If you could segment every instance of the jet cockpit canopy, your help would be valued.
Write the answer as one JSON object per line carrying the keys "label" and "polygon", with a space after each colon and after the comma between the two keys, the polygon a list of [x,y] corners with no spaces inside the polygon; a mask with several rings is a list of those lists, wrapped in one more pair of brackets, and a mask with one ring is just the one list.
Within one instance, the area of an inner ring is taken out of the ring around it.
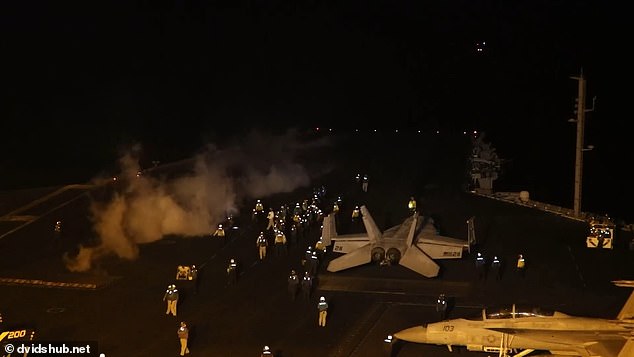
{"label": "jet cockpit canopy", "polygon": [[531,317],[553,317],[555,313],[554,311],[545,309],[539,307],[525,306],[519,306],[514,304],[511,306],[483,309],[481,315],[468,320],[476,320],[480,321],[485,320],[508,319]]}

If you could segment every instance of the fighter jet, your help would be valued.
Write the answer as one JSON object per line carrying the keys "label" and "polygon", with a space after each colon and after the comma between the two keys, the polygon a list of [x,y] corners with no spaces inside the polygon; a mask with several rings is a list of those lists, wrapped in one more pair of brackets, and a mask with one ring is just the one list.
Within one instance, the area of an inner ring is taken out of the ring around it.
{"label": "fighter jet", "polygon": [[361,210],[363,223],[367,234],[357,234],[337,235],[334,215],[330,214],[324,218],[322,230],[322,241],[327,246],[334,242],[333,251],[346,254],[331,261],[326,269],[331,272],[336,272],[353,267],[372,262],[402,265],[426,277],[437,277],[440,268],[432,259],[452,259],[461,258],[464,250],[469,250],[471,245],[475,243],[475,235],[473,227],[473,216],[468,221],[468,241],[443,236],[439,235],[431,217],[420,217],[417,212],[398,225],[381,232],[366,207],[362,205]]}
{"label": "fighter jet", "polygon": [[[481,315],[468,319],[460,318],[431,323],[402,330],[393,335],[392,343],[399,341],[441,345],[447,345],[451,352],[453,346],[463,346],[472,351],[496,352],[500,357],[513,356],[525,356],[535,351],[548,351],[552,354],[539,356],[634,357],[634,291],[615,319],[607,319],[571,316],[560,312],[533,308],[520,307],[515,305],[505,309],[483,309]],[[634,287],[634,281],[613,281],[617,286]]]}

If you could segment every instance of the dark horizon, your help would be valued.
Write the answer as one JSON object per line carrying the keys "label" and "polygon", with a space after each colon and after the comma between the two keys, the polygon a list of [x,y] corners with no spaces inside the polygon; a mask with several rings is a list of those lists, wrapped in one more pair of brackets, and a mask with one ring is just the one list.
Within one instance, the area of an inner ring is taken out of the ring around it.
{"label": "dark horizon", "polygon": [[192,1],[88,3],[84,2],[24,2],[3,4],[0,15],[3,37],[0,41],[6,62],[2,85],[3,151],[12,153],[0,159],[0,168],[16,182],[26,184],[29,168],[41,165],[40,171],[66,171],[71,176],[113,165],[121,148],[138,142],[150,150],[169,152],[177,159],[209,143],[240,135],[253,126],[266,129],[333,127],[339,130],[370,126],[374,120],[383,129],[417,128],[457,132],[464,130],[484,130],[500,154],[510,158],[535,178],[515,174],[517,185],[544,182],[549,174],[562,184],[572,179],[575,126],[566,121],[573,116],[576,82],[569,78],[583,68],[588,81],[588,100],[597,95],[597,110],[587,116],[586,142],[598,148],[587,155],[586,169],[607,172],[588,181],[605,188],[628,185],[617,164],[634,160],[626,145],[630,126],[622,117],[622,96],[616,95],[620,56],[618,41],[625,11],[602,1],[534,1],[522,3],[465,0],[439,3],[414,1],[368,3],[360,1],[342,3],[309,2],[210,2]]}
{"label": "dark horizon", "polygon": [[[248,126],[270,120],[275,125],[334,123],[389,118],[402,125],[423,124],[492,127],[508,116],[529,123],[572,114],[572,100],[576,94],[573,80],[568,79],[583,67],[588,77],[590,95],[605,92],[609,65],[601,63],[607,30],[584,25],[606,21],[606,8],[589,1],[570,4],[544,1],[516,4],[464,1],[439,4],[406,1],[399,4],[352,2],[330,6],[324,3],[246,2],[238,9],[216,2],[174,1],[155,6],[148,4],[109,4],[99,7],[94,4],[44,4],[37,10],[16,5],[2,14],[6,35],[3,44],[10,63],[4,95],[9,106],[3,109],[10,118],[77,125],[78,132],[91,128],[86,118],[111,125],[106,129],[115,130],[119,124],[129,136],[140,136],[147,126],[159,133],[173,129],[175,121],[203,131],[229,127],[227,120]],[[475,50],[481,42],[486,42],[482,52]]]}

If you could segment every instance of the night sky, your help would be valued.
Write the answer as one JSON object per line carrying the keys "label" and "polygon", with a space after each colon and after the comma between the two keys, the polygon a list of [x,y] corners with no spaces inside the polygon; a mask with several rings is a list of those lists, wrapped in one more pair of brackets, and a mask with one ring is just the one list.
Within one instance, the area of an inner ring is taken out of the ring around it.
{"label": "night sky", "polygon": [[367,127],[369,121],[379,120],[385,128],[432,128],[460,132],[467,129],[486,130],[500,152],[518,158],[537,157],[548,167],[559,165],[557,153],[549,164],[548,153],[566,151],[566,160],[574,148],[574,126],[566,121],[572,114],[577,83],[569,78],[583,67],[588,79],[588,97],[598,96],[597,111],[588,116],[587,141],[605,149],[598,160],[605,166],[608,158],[623,155],[632,163],[632,155],[617,143],[630,128],[622,109],[626,107],[620,89],[625,83],[622,64],[628,41],[620,41],[627,11],[601,1],[212,1],[17,1],[0,4],[0,45],[3,61],[1,111],[3,156],[1,162],[3,188],[30,181],[16,178],[39,167],[64,168],[79,176],[115,161],[118,147],[138,141],[150,150],[168,147],[175,158],[193,151],[204,143],[240,133],[244,128],[329,127],[346,128]]}

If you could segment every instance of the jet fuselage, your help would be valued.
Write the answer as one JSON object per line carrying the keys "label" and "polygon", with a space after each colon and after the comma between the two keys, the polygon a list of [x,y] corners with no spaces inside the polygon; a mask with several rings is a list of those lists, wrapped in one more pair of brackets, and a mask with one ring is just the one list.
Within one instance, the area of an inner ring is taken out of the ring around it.
{"label": "jet fuselage", "polygon": [[623,345],[629,333],[628,329],[611,320],[589,318],[573,317],[563,314],[555,313],[563,317],[530,317],[488,320],[453,319],[405,329],[393,335],[399,340],[411,342],[453,346],[466,346],[469,351],[498,351],[502,345],[509,350],[520,349],[547,350],[560,355],[581,356],[590,356],[577,348],[578,344],[572,342],[586,339],[601,340],[618,340],[621,334]]}

